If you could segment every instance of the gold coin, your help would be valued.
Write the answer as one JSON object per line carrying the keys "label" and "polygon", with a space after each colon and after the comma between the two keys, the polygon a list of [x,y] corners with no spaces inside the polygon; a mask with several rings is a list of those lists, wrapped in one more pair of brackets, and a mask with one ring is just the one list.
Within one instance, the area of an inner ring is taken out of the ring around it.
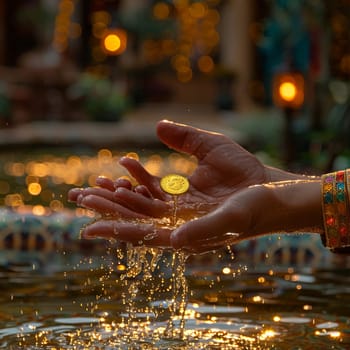
{"label": "gold coin", "polygon": [[165,176],[160,180],[160,185],[162,189],[166,192],[170,194],[182,194],[186,192],[188,190],[189,186],[189,182],[187,178],[180,175],[174,174],[170,174]]}

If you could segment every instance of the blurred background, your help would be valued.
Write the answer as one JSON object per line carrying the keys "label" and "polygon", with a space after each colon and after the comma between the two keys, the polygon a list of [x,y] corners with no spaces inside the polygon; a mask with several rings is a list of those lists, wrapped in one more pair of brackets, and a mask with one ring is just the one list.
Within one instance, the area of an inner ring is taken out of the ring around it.
{"label": "blurred background", "polygon": [[[266,164],[302,173],[319,174],[337,169],[350,168],[350,0],[0,0],[0,289],[0,349],[15,349],[112,348],[154,348],[200,348],[291,349],[332,349],[349,349],[349,257],[332,253],[323,247],[318,235],[274,235],[244,242],[213,254],[199,255],[185,261],[189,287],[184,285],[184,256],[171,252],[172,258],[154,249],[133,250],[119,242],[79,240],[81,228],[96,218],[95,213],[67,201],[67,192],[74,187],[95,186],[97,177],[102,175],[112,179],[128,175],[118,163],[121,156],[138,157],[149,173],[160,176],[170,173],[191,174],[197,165],[195,159],[174,152],[161,145],[155,133],[156,121],[165,118],[224,133],[241,144]],[[163,343],[163,333],[170,341]],[[181,309],[181,318],[175,313]]]}
{"label": "blurred background", "polygon": [[[80,177],[58,180],[57,168],[66,176],[76,164],[78,173],[86,165],[80,157],[72,159],[78,149],[93,147],[103,159],[114,160],[113,150],[130,147],[134,150],[159,147],[154,131],[155,122],[163,117],[226,133],[261,158],[263,162],[297,171],[317,173],[350,166],[350,125],[349,88],[350,66],[350,0],[344,0],[115,0],[19,0],[0,2],[0,141],[3,175],[22,179],[26,191],[7,201],[16,192],[6,179],[0,183],[1,202],[13,206],[19,198],[38,196],[43,186],[43,177],[50,175],[49,166],[55,168],[53,185],[62,182],[72,185],[84,184]],[[38,168],[32,164],[34,147],[38,145],[67,147],[65,160],[40,160]],[[42,186],[30,194],[28,188],[32,182]],[[20,155],[28,155],[29,159],[19,161]]]}

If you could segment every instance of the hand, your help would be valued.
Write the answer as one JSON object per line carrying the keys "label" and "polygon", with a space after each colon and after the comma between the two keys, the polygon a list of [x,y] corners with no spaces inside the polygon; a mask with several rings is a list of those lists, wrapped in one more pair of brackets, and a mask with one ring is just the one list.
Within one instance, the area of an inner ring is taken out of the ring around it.
{"label": "hand", "polygon": [[[183,153],[194,155],[198,160],[198,165],[193,174],[189,176],[190,188],[186,193],[178,197],[176,208],[177,217],[186,221],[195,217],[202,216],[215,208],[231,195],[237,191],[248,186],[268,182],[302,178],[302,176],[289,173],[278,169],[265,166],[253,155],[224,135],[210,132],[188,126],[161,120],[156,127],[159,139],[170,148]],[[147,172],[137,160],[125,157],[118,162],[126,168],[139,184],[132,192],[131,184],[122,178],[114,182],[108,179],[98,178],[97,183],[101,188],[74,189],[69,192],[69,199],[85,207],[98,211],[103,215],[114,216],[122,216],[126,218],[139,217],[166,217],[173,213],[174,207],[173,197],[161,190],[159,183],[160,179]]]}
{"label": "hand", "polygon": [[202,217],[185,223],[174,230],[155,221],[134,221],[102,220],[88,226],[83,233],[83,238],[98,237],[111,238],[130,242],[134,244],[144,244],[182,249],[192,252],[203,252],[212,250],[250,238],[269,233],[279,233],[306,230],[316,232],[322,232],[322,215],[320,181],[293,180],[252,186],[241,190],[235,193],[214,210]]}
{"label": "hand", "polygon": [[[227,137],[221,134],[213,133],[188,126],[165,121],[160,121],[157,126],[157,133],[161,141],[169,147],[183,153],[194,155],[198,160],[198,165],[193,174],[189,176],[190,188],[186,193],[178,197],[176,205],[176,217],[183,222],[200,217],[215,210],[233,194],[252,185],[292,179],[301,179],[306,177],[263,165],[256,157]],[[133,189],[130,182],[120,179],[115,182],[108,179],[98,179],[99,188],[74,189],[69,192],[69,199],[83,206],[98,212],[103,216],[107,216],[109,220],[100,221],[85,229],[86,235],[91,237],[95,234],[106,238],[115,236],[115,231],[119,232],[119,239],[129,240],[134,243],[141,241],[144,235],[148,235],[154,226],[154,220],[147,224],[143,222],[143,226],[133,222],[131,226],[126,222],[122,223],[118,218],[137,219],[165,218],[174,215],[174,202],[172,196],[162,191],[159,184],[160,179],[148,173],[139,162],[131,158],[122,158],[119,163],[126,168],[139,184]],[[160,241],[148,240],[150,244],[169,245],[170,234],[174,227],[161,226],[156,232],[162,231],[162,237],[168,237]],[[125,232],[130,228],[130,235],[122,235],[120,231]]]}
{"label": "hand", "polygon": [[215,210],[203,217],[186,223],[173,231],[170,237],[171,247],[178,249],[186,249],[192,251],[206,251],[225,245],[236,243],[251,238],[273,233],[311,232],[318,233],[322,232],[322,212],[321,185],[319,180],[292,180],[252,186],[233,195]]}

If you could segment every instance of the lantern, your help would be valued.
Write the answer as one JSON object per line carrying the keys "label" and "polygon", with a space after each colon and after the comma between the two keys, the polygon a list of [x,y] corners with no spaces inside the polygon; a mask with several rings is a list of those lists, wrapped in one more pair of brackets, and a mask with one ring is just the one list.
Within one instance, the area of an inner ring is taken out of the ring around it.
{"label": "lantern", "polygon": [[101,39],[101,45],[103,50],[106,55],[119,55],[124,52],[127,46],[127,34],[125,30],[119,29],[107,29]]}
{"label": "lantern", "polygon": [[273,86],[273,96],[275,105],[279,107],[285,108],[298,109],[303,105],[304,101],[304,79],[302,75],[298,73],[283,73],[275,76]]}

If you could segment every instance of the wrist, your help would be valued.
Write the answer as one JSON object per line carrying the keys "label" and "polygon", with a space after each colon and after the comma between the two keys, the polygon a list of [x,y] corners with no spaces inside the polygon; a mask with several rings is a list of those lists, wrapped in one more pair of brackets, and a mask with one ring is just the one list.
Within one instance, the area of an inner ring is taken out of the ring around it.
{"label": "wrist", "polygon": [[311,180],[307,180],[303,180],[281,181],[262,185],[262,188],[265,193],[264,208],[259,208],[254,215],[257,219],[253,220],[261,227],[255,227],[256,232],[264,233],[283,232],[316,232],[321,233],[323,220],[322,215],[321,181],[317,179]]}
{"label": "wrist", "polygon": [[318,176],[312,175],[297,174],[282,170],[277,168],[271,167],[266,167],[266,169],[269,175],[269,181],[272,182],[286,181],[291,180],[289,181],[299,180],[320,181],[322,177]]}

